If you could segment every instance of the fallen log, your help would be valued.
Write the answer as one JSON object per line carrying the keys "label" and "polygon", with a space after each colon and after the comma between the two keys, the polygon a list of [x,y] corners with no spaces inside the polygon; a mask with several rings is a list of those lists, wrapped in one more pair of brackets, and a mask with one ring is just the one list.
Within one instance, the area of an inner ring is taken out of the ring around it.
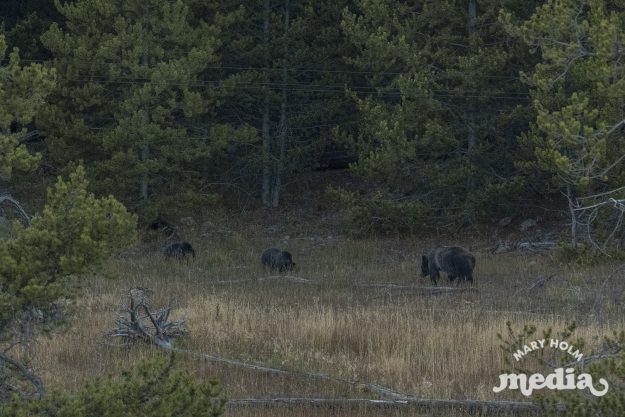
{"label": "fallen log", "polygon": [[279,375],[287,375],[296,376],[307,379],[328,381],[345,384],[354,387],[365,388],[380,395],[380,397],[385,398],[399,399],[403,400],[411,397],[408,395],[374,383],[361,383],[352,381],[322,373],[295,371],[270,367],[263,364],[258,364],[246,362],[225,358],[215,355],[211,355],[178,348],[170,348],[170,350],[193,356],[200,357],[211,362],[220,363],[247,369]]}
{"label": "fallen log", "polygon": [[399,400],[383,400],[364,398],[322,398],[300,397],[279,397],[277,398],[252,398],[230,399],[227,405],[232,408],[253,407],[288,406],[300,406],[304,405],[315,406],[326,406],[330,407],[355,405],[362,406],[373,406],[383,408],[395,408],[411,406],[434,408],[461,408],[467,410],[478,410],[484,412],[521,411],[534,412],[540,411],[539,406],[531,402],[515,401],[458,400],[431,399],[411,397]]}
{"label": "fallen log", "polygon": [[408,290],[415,291],[419,292],[424,295],[428,295],[444,293],[451,292],[468,292],[477,291],[477,287],[450,287],[428,286],[424,287],[412,285],[402,285],[391,283],[364,283],[362,284],[356,284],[357,287],[371,288],[388,289]]}
{"label": "fallen log", "polygon": [[278,280],[296,283],[303,284],[315,284],[319,282],[317,281],[297,276],[283,275],[275,275],[273,276],[261,277],[257,278],[245,279],[233,280],[213,281],[209,281],[210,284],[215,285],[223,285],[245,283],[250,283],[266,281]]}

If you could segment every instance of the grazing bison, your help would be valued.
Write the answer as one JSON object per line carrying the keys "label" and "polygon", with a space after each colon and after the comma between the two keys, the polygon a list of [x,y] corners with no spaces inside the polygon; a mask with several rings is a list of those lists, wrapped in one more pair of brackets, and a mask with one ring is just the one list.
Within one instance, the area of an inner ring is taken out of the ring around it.
{"label": "grazing bison", "polygon": [[173,242],[164,248],[163,252],[165,256],[179,259],[183,259],[187,257],[188,254],[192,255],[195,259],[195,252],[191,244],[187,242]]}
{"label": "grazing bison", "polygon": [[428,256],[423,255],[421,267],[423,277],[429,275],[434,285],[437,285],[437,280],[440,276],[440,271],[447,273],[449,281],[453,282],[456,277],[473,282],[473,271],[476,261],[474,256],[467,250],[461,247],[438,247],[430,252]]}
{"label": "grazing bison", "polygon": [[296,264],[292,261],[292,255],[287,251],[283,251],[279,249],[275,248],[269,248],[263,252],[261,257],[261,261],[264,267],[269,267],[272,272],[277,269],[281,272],[285,270],[291,271]]}

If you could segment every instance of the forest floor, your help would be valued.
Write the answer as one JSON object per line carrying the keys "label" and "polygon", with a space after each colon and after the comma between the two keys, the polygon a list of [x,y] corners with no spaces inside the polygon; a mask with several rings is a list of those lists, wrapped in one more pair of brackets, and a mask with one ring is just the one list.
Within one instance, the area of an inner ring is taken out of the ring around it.
{"label": "forest floor", "polygon": [[[173,304],[179,307],[174,318],[187,314],[190,336],[177,342],[178,347],[201,353],[295,371],[322,373],[337,379],[313,379],[300,375],[279,375],[183,356],[181,364],[199,379],[217,378],[227,398],[310,397],[381,398],[365,384],[374,383],[421,398],[499,400],[528,400],[516,392],[493,393],[492,387],[498,384],[505,354],[496,335],[506,333],[506,320],[518,331],[527,323],[542,329],[562,330],[567,322],[576,321],[579,326],[573,337],[582,336],[588,343],[583,353],[589,354],[601,341],[603,336],[625,327],[625,279],[616,262],[588,268],[564,263],[552,252],[515,252],[493,255],[491,242],[470,241],[467,237],[444,243],[465,245],[477,255],[474,289],[432,293],[429,278],[420,277],[420,257],[436,242],[433,238],[395,238],[357,239],[331,234],[323,227],[295,227],[287,221],[280,225],[217,220],[186,228],[184,237],[195,245],[196,259],[182,262],[164,258],[158,250],[163,241],[157,239],[109,262],[99,276],[87,277],[67,331],[39,340],[34,349],[34,364],[50,388],[78,389],[93,377],[119,373],[144,357],[162,354],[157,349],[141,345],[129,347],[110,347],[103,335],[110,330],[131,286],[154,288],[153,306]],[[391,409],[356,405],[328,407],[283,405],[278,407],[230,408],[226,416],[405,416],[409,415],[474,416],[480,412],[402,407]],[[290,250],[297,265],[294,271],[280,275],[263,270],[259,258],[263,250],[272,245]]]}

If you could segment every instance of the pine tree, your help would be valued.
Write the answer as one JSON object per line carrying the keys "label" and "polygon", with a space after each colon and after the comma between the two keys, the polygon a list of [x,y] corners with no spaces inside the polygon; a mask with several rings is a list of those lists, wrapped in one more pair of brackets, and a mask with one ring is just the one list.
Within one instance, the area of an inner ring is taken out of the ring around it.
{"label": "pine tree", "polygon": [[[15,222],[8,237],[0,239],[0,342],[6,345],[0,355],[0,398],[6,399],[7,393],[17,390],[23,393],[31,392],[39,396],[43,395],[44,388],[39,378],[24,364],[28,356],[23,353],[19,359],[12,355],[17,348],[30,342],[40,330],[51,330],[62,321],[65,303],[71,299],[77,286],[79,274],[102,261],[112,252],[133,241],[135,230],[135,220],[120,203],[112,198],[97,199],[86,191],[87,184],[83,168],[79,167],[67,182],[60,179],[49,192],[47,204],[42,212],[29,219],[24,219],[27,225]],[[22,142],[30,125],[55,85],[55,72],[39,64],[21,65],[18,50],[14,49],[9,56],[8,65],[0,67],[0,178],[6,185],[11,182],[14,171],[31,171],[37,164],[40,156],[31,154]],[[0,56],[4,56],[6,46],[4,37],[0,35]]]}
{"label": "pine tree", "polygon": [[222,122],[232,122],[241,119],[255,128],[258,133],[258,141],[247,146],[234,147],[213,168],[221,172],[223,182],[236,184],[261,200],[265,206],[274,206],[281,203],[295,174],[315,168],[323,152],[333,146],[333,130],[340,125],[353,127],[355,123],[353,102],[345,96],[344,85],[352,82],[353,68],[342,59],[350,47],[344,38],[339,26],[342,10],[350,1],[318,1],[313,5],[298,1],[259,0],[247,2],[243,8],[240,2],[197,2],[195,14],[237,14],[238,18],[230,31],[224,31],[220,50],[222,68],[217,77],[224,80],[218,115]]}
{"label": "pine tree", "polygon": [[214,123],[211,117],[219,99],[215,87],[219,81],[210,77],[211,68],[220,64],[216,51],[220,43],[220,16],[215,17],[216,23],[197,18],[190,13],[189,1],[151,0],[81,0],[71,3],[55,2],[65,21],[62,25],[54,24],[43,37],[44,45],[54,54],[53,65],[59,73],[60,84],[42,122],[42,127],[48,135],[49,157],[59,165],[71,167],[74,160],[83,160],[98,192],[113,193],[147,220],[191,204],[207,203],[214,195],[199,192],[206,166],[211,164],[211,158],[223,152],[231,145],[254,137],[256,132],[243,126],[239,129],[227,123]]}
{"label": "pine tree", "polygon": [[[531,88],[532,102],[536,117],[528,133],[523,136],[523,144],[530,156],[518,165],[537,178],[544,178],[544,185],[538,184],[545,192],[563,195],[568,206],[571,220],[571,242],[574,247],[582,239],[578,235],[578,223],[582,220],[586,225],[586,234],[597,249],[606,250],[611,236],[622,236],[621,220],[624,212],[618,203],[625,195],[621,190],[624,178],[625,138],[623,127],[625,123],[625,111],[622,105],[625,95],[624,66],[622,62],[625,49],[625,7],[611,2],[566,0],[568,1],[548,1],[524,22],[515,21],[510,15],[504,15],[509,33],[521,37],[540,57],[540,62],[526,75],[526,81]],[[582,209],[586,205],[607,205],[616,207],[619,215],[601,219],[604,224],[611,223],[608,238],[602,244],[594,242],[592,223],[598,212],[592,210],[590,218],[580,219],[587,211]]]}
{"label": "pine tree", "polygon": [[46,416],[69,417],[89,417],[93,416],[112,417],[167,417],[171,416],[188,417],[216,417],[223,414],[225,401],[221,396],[215,381],[195,382],[188,374],[176,369],[173,354],[167,361],[162,358],[145,361],[116,378],[100,379],[90,382],[73,396],[60,392],[53,392],[42,400],[28,401],[14,397],[11,402],[0,409],[5,417],[42,417]]}
{"label": "pine tree", "polygon": [[52,22],[61,19],[52,1],[48,0],[6,0],[0,3],[0,18],[3,24],[8,44],[10,48],[17,47],[20,51],[20,55],[24,60],[41,62],[49,58],[49,54],[42,45],[40,37],[45,32]]}
{"label": "pine tree", "polygon": [[[18,50],[14,49],[9,55],[7,65],[0,67],[0,180],[6,184],[10,179],[14,170],[27,171],[32,169],[36,166],[39,156],[30,154],[21,141],[27,133],[27,128],[43,104],[46,97],[51,91],[55,84],[55,72],[45,68],[38,64],[32,64],[28,66],[21,66]],[[4,36],[0,34],[0,58],[5,58],[6,44]]]}
{"label": "pine tree", "polygon": [[[500,2],[423,2],[418,5],[408,2],[390,2],[382,0],[363,0],[344,14],[343,27],[358,53],[348,58],[358,69],[366,74],[366,87],[351,90],[361,115],[360,129],[351,141],[360,158],[354,172],[378,184],[377,193],[354,200],[370,211],[380,214],[396,208],[396,219],[415,217],[398,228],[413,230],[425,224],[471,222],[481,215],[501,208],[493,204],[492,196],[512,195],[519,192],[513,161],[516,144],[515,137],[526,123],[517,108],[527,106],[526,93],[518,79],[518,71],[525,63],[525,50],[507,42],[497,18]],[[376,214],[381,229],[394,229],[394,219]],[[503,7],[519,7],[512,2]],[[523,14],[526,9],[514,11]]]}
{"label": "pine tree", "polygon": [[[11,238],[0,240],[0,341],[10,347],[0,354],[3,378],[0,382],[0,397],[24,385],[35,390],[34,395],[43,396],[43,386],[37,376],[31,373],[22,361],[27,360],[27,355],[22,355],[19,360],[10,356],[17,348],[29,343],[40,330],[51,331],[65,318],[65,307],[74,296],[81,279],[87,278],[82,273],[98,265],[112,253],[134,242],[136,219],[118,202],[112,197],[99,199],[88,193],[84,170],[79,166],[67,182],[59,178],[55,186],[49,190],[47,202],[42,212],[35,215],[29,227],[25,227],[18,223],[14,225]],[[26,393],[31,389],[23,388]]]}

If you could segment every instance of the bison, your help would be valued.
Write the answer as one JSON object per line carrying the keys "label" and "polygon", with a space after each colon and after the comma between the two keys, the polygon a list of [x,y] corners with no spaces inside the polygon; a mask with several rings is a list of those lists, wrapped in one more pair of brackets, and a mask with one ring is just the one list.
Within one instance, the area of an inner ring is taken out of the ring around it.
{"label": "bison", "polygon": [[461,247],[437,247],[430,252],[427,256],[423,255],[422,258],[421,270],[424,277],[429,275],[434,285],[437,285],[437,280],[440,276],[440,271],[447,273],[449,282],[453,282],[456,277],[460,279],[465,279],[472,283],[473,279],[473,272],[476,262],[474,255],[467,250]]}
{"label": "bison", "polygon": [[276,248],[269,248],[263,252],[261,257],[261,261],[264,267],[269,267],[272,272],[277,269],[281,272],[285,270],[291,271],[295,265],[292,259],[292,255],[288,251],[284,251]]}
{"label": "bison", "polygon": [[163,249],[163,252],[166,257],[176,258],[181,260],[186,258],[190,254],[195,259],[195,252],[191,244],[183,241],[184,242],[174,242],[170,244]]}

